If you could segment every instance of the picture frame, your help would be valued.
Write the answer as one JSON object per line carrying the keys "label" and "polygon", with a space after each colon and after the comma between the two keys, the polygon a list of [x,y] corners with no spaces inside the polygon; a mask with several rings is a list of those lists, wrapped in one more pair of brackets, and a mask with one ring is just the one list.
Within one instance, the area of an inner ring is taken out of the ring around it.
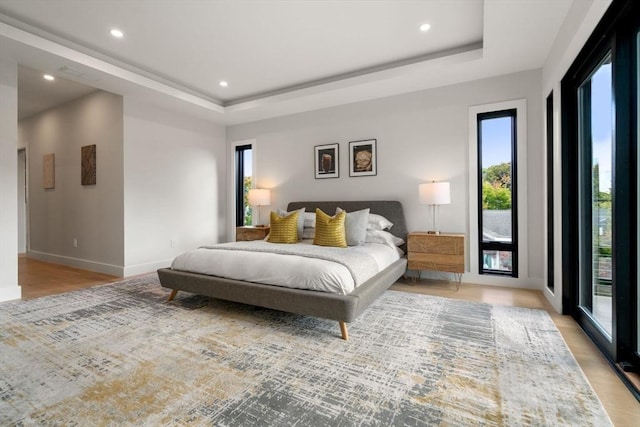
{"label": "picture frame", "polygon": [[55,188],[55,154],[53,153],[43,155],[43,189],[51,189]]}
{"label": "picture frame", "polygon": [[81,185],[85,186],[90,185],[96,185],[96,144],[81,147]]}
{"label": "picture frame", "polygon": [[314,165],[315,177],[316,179],[339,178],[339,143],[332,144],[318,145],[314,147]]}
{"label": "picture frame", "polygon": [[373,176],[377,175],[377,139],[369,139],[365,140],[353,141],[349,142],[349,177]]}

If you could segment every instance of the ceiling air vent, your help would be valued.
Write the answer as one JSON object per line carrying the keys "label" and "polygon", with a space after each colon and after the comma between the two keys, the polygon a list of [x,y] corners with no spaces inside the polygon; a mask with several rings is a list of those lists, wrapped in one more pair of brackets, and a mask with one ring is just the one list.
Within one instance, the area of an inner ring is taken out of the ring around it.
{"label": "ceiling air vent", "polygon": [[82,71],[68,67],[69,66],[63,66],[58,69],[59,72],[75,77],[80,78],[84,77],[86,73]]}

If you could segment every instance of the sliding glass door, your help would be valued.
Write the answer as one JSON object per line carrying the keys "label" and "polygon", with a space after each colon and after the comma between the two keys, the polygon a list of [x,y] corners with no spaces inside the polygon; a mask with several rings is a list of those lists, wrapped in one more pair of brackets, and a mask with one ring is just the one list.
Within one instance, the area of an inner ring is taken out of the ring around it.
{"label": "sliding glass door", "polygon": [[611,53],[607,52],[578,90],[579,144],[579,217],[580,277],[579,306],[591,319],[608,341],[611,341],[612,327],[612,267],[615,255],[612,249],[612,232],[614,227],[612,214],[614,182],[613,177],[613,167],[614,143],[613,136],[614,104],[612,94],[612,80]]}
{"label": "sliding glass door", "polygon": [[640,78],[640,2],[632,0],[613,0],[608,10],[562,80],[562,283],[563,311],[571,314],[608,359],[635,395],[640,399],[640,391],[627,376],[628,371],[640,372],[640,285],[638,281],[638,266],[640,262],[640,230],[638,223],[640,208],[640,156],[639,152],[640,92],[638,85]]}
{"label": "sliding glass door", "polygon": [[[636,88],[635,95],[636,117],[636,133],[635,137],[636,157],[636,214],[640,213],[640,82],[640,30],[636,30],[635,45],[635,76]],[[635,363],[640,365],[640,281],[638,272],[640,264],[640,228],[636,222],[636,264],[635,274],[636,306],[636,311],[635,354]]]}

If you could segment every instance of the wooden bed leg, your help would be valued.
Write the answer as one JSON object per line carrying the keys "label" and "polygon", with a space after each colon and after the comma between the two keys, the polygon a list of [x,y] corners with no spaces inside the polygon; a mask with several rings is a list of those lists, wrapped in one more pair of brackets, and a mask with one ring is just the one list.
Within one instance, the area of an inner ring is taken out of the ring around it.
{"label": "wooden bed leg", "polygon": [[347,327],[346,322],[342,321],[339,321],[340,329],[341,329],[342,337],[344,340],[348,340],[349,339]]}
{"label": "wooden bed leg", "polygon": [[168,302],[172,301],[175,297],[178,291],[178,289],[173,289],[171,293],[166,302]]}

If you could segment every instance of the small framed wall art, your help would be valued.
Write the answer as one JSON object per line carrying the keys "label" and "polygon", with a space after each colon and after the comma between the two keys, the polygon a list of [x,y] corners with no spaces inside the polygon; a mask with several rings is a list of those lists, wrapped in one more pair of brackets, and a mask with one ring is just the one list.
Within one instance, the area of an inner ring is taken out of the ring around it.
{"label": "small framed wall art", "polygon": [[314,147],[314,163],[315,177],[316,179],[335,178],[339,178],[339,144],[335,144],[319,145]]}
{"label": "small framed wall art", "polygon": [[51,189],[55,188],[55,153],[43,155],[43,189]]}
{"label": "small framed wall art", "polygon": [[81,185],[96,185],[96,144],[81,147]]}
{"label": "small framed wall art", "polygon": [[370,140],[353,141],[349,142],[349,175],[352,177],[367,176],[372,176],[377,175],[377,162],[376,139],[368,139]]}

